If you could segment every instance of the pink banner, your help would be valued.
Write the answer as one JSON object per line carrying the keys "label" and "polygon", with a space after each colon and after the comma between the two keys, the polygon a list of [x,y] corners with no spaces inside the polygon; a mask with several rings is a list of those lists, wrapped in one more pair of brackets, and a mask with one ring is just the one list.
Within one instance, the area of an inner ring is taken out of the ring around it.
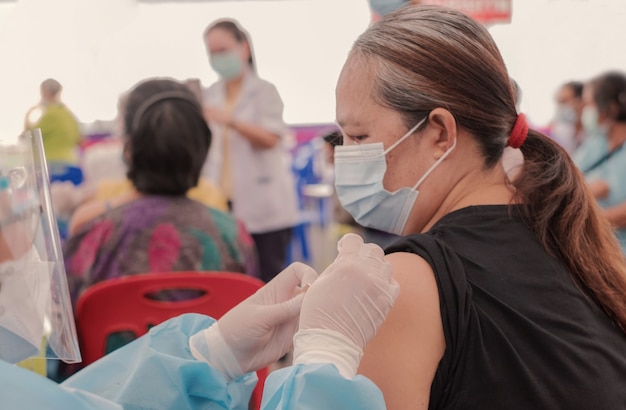
{"label": "pink banner", "polygon": [[479,21],[486,24],[501,23],[508,23],[511,21],[512,5],[512,0],[421,0],[420,4],[427,4],[450,7],[461,11]]}

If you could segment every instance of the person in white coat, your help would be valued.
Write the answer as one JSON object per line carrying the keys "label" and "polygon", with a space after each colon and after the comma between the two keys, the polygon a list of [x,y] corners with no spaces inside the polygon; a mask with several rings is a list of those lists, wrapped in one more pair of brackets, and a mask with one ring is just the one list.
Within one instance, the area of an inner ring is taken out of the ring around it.
{"label": "person in white coat", "polygon": [[287,248],[291,239],[292,229],[298,222],[299,217],[295,182],[290,165],[290,157],[285,146],[285,138],[289,131],[283,119],[283,103],[274,85],[257,76],[249,37],[235,20],[222,19],[211,23],[204,32],[204,39],[211,66],[219,74],[220,80],[203,91],[205,115],[213,133],[214,143],[203,174],[221,186],[228,199],[234,215],[242,221],[254,239],[259,255],[261,277],[266,283],[285,267]]}

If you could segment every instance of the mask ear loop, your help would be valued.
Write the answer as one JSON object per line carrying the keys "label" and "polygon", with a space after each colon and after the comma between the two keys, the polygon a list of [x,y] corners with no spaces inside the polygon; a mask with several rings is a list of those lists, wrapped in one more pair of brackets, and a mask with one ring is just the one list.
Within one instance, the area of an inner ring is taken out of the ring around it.
{"label": "mask ear loop", "polygon": [[[404,135],[390,146],[382,152],[382,156],[386,156],[388,152],[389,152],[395,148],[403,141],[413,134],[426,120],[429,116],[426,116],[413,127]],[[343,138],[345,133],[339,124],[335,123],[341,132]],[[356,144],[356,146],[362,146],[368,144]],[[377,144],[383,144],[382,143],[375,143]]]}
{"label": "mask ear loop", "polygon": [[434,170],[453,150],[456,146],[457,142],[457,138],[456,137],[451,147],[434,163],[418,181],[415,185],[414,184],[413,190],[417,190],[417,189],[421,184]]}
{"label": "mask ear loop", "polygon": [[429,116],[425,117],[420,121],[412,128],[402,137],[390,146],[385,150],[384,149],[384,154],[385,156],[389,152],[395,148],[403,141],[413,134],[426,120]]}

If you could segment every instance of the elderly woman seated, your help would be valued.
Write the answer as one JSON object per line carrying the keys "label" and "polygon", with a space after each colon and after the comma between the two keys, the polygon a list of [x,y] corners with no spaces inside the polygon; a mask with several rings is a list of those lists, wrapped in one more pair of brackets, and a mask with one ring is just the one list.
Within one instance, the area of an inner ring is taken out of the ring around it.
{"label": "elderly woman seated", "polygon": [[139,84],[129,93],[123,112],[123,120],[125,137],[124,158],[128,168],[127,173],[133,189],[105,201],[94,200],[79,207],[70,221],[69,236],[64,245],[64,255],[71,295],[74,303],[82,292],[94,283],[117,277],[153,272],[182,271],[190,270],[203,271],[219,270],[257,275],[257,255],[251,238],[242,225],[230,215],[189,198],[185,193],[196,186],[211,143],[211,133],[203,117],[201,107],[195,97],[185,85],[169,79],[150,79]]}

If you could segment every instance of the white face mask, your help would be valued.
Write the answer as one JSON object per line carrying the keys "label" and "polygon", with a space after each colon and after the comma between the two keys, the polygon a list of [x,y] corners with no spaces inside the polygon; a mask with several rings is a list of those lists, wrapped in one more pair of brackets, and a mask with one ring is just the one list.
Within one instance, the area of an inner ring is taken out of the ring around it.
{"label": "white face mask", "polygon": [[558,122],[570,124],[575,124],[577,119],[576,110],[572,107],[568,105],[564,104],[560,104],[557,109],[555,117],[555,121]]}
{"label": "white face mask", "polygon": [[40,349],[44,332],[45,313],[49,307],[51,290],[51,277],[55,263],[41,261],[34,247],[19,259],[6,262],[0,264],[0,359],[10,363],[16,363],[36,354]]}
{"label": "white face mask", "polygon": [[408,2],[408,0],[369,0],[370,9],[379,15],[379,16],[383,16],[399,8]]}
{"label": "white face mask", "polygon": [[599,123],[599,116],[598,112],[596,108],[592,106],[585,106],[582,113],[581,118],[582,125],[585,131],[589,135],[607,135],[607,127]]}
{"label": "white face mask", "polygon": [[399,235],[403,234],[408,218],[419,194],[418,188],[427,177],[452,151],[456,145],[456,139],[453,144],[426,172],[413,187],[404,187],[392,193],[386,190],[383,185],[383,181],[387,166],[386,161],[386,154],[396,147],[422,125],[427,118],[424,118],[385,151],[383,142],[335,147],[334,159],[335,173],[335,186],[338,197],[342,205],[355,219],[360,225]]}

